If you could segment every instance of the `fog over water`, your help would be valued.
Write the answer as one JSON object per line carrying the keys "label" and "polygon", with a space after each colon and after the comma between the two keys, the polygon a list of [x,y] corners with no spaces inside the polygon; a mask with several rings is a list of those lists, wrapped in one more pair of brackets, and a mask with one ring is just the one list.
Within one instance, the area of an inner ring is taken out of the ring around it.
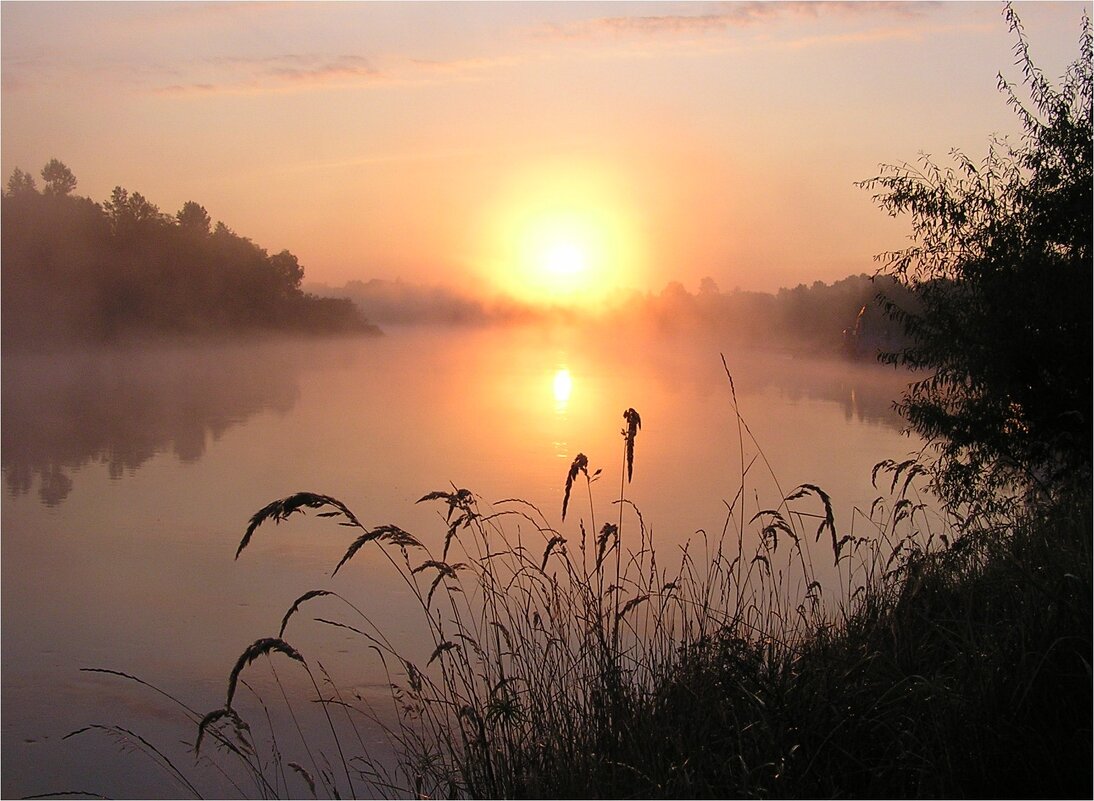
{"label": "fog over water", "polygon": [[[329,574],[347,547],[346,528],[306,515],[261,530],[237,562],[232,559],[249,516],[271,500],[305,489],[345,500],[367,526],[394,522],[434,546],[442,540],[445,526],[435,507],[414,503],[430,490],[468,487],[487,503],[517,497],[535,504],[567,537],[588,514],[588,498],[574,498],[564,526],[558,517],[567,467],[579,451],[606,477],[593,486],[595,504],[607,510],[619,489],[622,411],[633,406],[643,417],[628,496],[638,506],[658,548],[674,553],[696,530],[720,531],[741,479],[735,417],[722,354],[731,372],[741,412],[786,492],[804,481],[822,486],[832,495],[841,531],[875,498],[869,471],[876,462],[915,450],[890,405],[908,379],[888,368],[840,359],[801,359],[780,351],[732,350],[713,337],[528,326],[469,330],[392,328],[381,338],[274,340],[204,346],[156,345],[6,354],[3,361],[3,795],[8,796],[81,789],[117,796],[178,794],[179,789],[143,757],[92,731],[61,742],[72,729],[96,723],[124,726],[170,748],[194,731],[161,696],[119,678],[79,672],[80,667],[114,668],[154,683],[204,713],[221,705],[227,674],[242,649],[259,637],[273,635],[289,603],[308,589],[333,587],[384,621],[394,641],[424,662],[430,647],[389,567],[365,550],[332,581]],[[350,635],[301,622],[286,635],[307,656],[315,653],[343,686],[382,696],[385,683]],[[748,509],[777,501],[775,484],[756,467],[748,479]],[[247,677],[260,689],[269,681],[257,666]],[[745,461],[758,452],[749,441]]]}

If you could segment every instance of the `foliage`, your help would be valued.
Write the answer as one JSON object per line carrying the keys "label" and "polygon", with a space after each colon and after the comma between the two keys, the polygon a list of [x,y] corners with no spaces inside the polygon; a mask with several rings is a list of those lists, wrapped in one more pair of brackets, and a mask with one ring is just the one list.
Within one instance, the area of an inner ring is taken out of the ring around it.
{"label": "foliage", "polygon": [[25,172],[18,167],[14,169],[7,183],[6,194],[9,196],[18,196],[26,193],[37,192],[37,187],[33,176]]}
{"label": "foliage", "polygon": [[[368,527],[343,501],[306,491],[274,501],[252,515],[235,554],[241,559],[270,526],[310,512],[348,529],[347,549],[330,574],[342,587],[310,590],[289,603],[274,637],[260,637],[239,653],[216,708],[206,714],[172,698],[193,726],[193,757],[241,795],[336,797],[797,797],[1083,797],[1090,794],[1091,510],[1089,488],[1081,483],[1049,505],[1028,505],[1018,518],[938,516],[920,493],[926,471],[913,460],[879,463],[872,478],[881,493],[867,515],[837,521],[828,495],[817,485],[803,484],[751,515],[744,505],[763,488],[752,468],[763,455],[736,407],[741,460],[740,485],[720,533],[702,533],[670,558],[660,551],[636,506],[622,497],[639,416],[628,408],[620,469],[619,524],[607,523],[598,531],[587,456],[578,455],[565,478],[567,496],[582,476],[589,491],[582,517],[556,529],[530,504],[513,498],[488,507],[466,488],[428,492],[419,503],[438,503],[438,531],[419,536],[392,524]],[[343,691],[323,667],[322,656],[295,648],[309,626],[332,632],[335,649],[359,646],[359,660],[387,678],[387,705],[358,682]],[[120,726],[95,724],[72,734],[105,734],[152,759],[180,788],[202,797],[206,784],[176,768],[177,758]],[[376,591],[390,568],[415,610],[428,640],[406,649],[392,629],[389,593]],[[264,698],[252,682],[260,668],[272,677],[285,708]],[[621,536],[624,506],[630,536]]]}
{"label": "foliage", "polygon": [[273,255],[219,222],[211,233],[209,215],[201,205],[189,200],[172,218],[140,193],[117,186],[102,205],[71,193],[77,181],[65,165],[53,158],[41,172],[47,187],[39,194],[31,176],[16,167],[2,200],[3,293],[3,334],[6,343],[14,344],[61,340],[100,341],[141,334],[197,334],[246,331],[374,331],[348,299],[313,298],[299,289],[305,270],[287,249]]}
{"label": "foliage", "polygon": [[[333,571],[343,570],[365,548],[375,548],[399,574],[432,637],[432,650],[417,657],[397,651],[384,631],[362,607],[328,590],[312,590],[296,600],[283,618],[279,637],[304,624],[294,619],[306,604],[333,596],[343,601],[348,617],[318,622],[355,633],[386,667],[400,666],[404,678],[393,686],[400,717],[387,726],[401,757],[398,775],[382,777],[368,755],[350,758],[349,764],[369,765],[369,772],[346,772],[344,787],[330,774],[319,783],[333,796],[372,776],[371,791],[434,797],[439,794],[479,797],[568,797],[589,792],[600,796],[708,793],[679,759],[679,737],[690,732],[663,726],[661,716],[685,710],[670,698],[681,675],[712,642],[732,642],[733,653],[784,656],[814,622],[822,619],[821,590],[804,544],[811,540],[795,516],[807,510],[793,503],[822,499],[822,530],[835,529],[826,495],[812,486],[800,487],[781,504],[754,517],[785,533],[763,536],[752,559],[742,553],[743,509],[732,512],[720,535],[705,540],[701,554],[684,551],[677,565],[661,564],[640,513],[626,516],[633,543],[628,549],[622,536],[625,508],[634,509],[621,493],[634,466],[635,441],[642,421],[634,409],[625,410],[618,521],[596,528],[591,486],[599,475],[579,453],[566,477],[567,500],[574,482],[583,477],[589,489],[587,515],[571,533],[552,528],[534,506],[514,499],[487,509],[465,488],[428,493],[420,502],[442,502],[443,538],[437,548],[391,524],[368,529],[344,503],[330,496],[303,492],[273,502],[253,515],[236,554],[241,555],[264,523],[283,521],[309,508],[359,532]],[[854,550],[871,551],[871,542],[846,536],[835,559],[851,576]],[[336,706],[354,717],[384,725],[361,695]],[[729,776],[703,776],[731,794],[753,779],[733,768]],[[228,705],[207,714],[203,733],[231,734],[211,725],[227,718]],[[789,587],[793,575],[807,594],[795,608]],[[747,658],[746,664],[763,668],[764,658]]]}
{"label": "foliage", "polygon": [[196,235],[208,235],[211,230],[211,219],[204,207],[193,201],[187,201],[176,214],[176,220],[181,228]]}
{"label": "foliage", "polygon": [[886,357],[888,361],[930,373],[913,385],[898,406],[915,431],[939,447],[938,483],[946,499],[957,504],[977,497],[980,488],[999,489],[1009,485],[1050,490],[1073,472],[1089,474],[1091,450],[1092,275],[1091,244],[1092,55],[1090,21],[1084,12],[1079,54],[1057,88],[1035,66],[1018,16],[1008,5],[1004,13],[1017,40],[1015,51],[1029,99],[1024,101],[1000,74],[999,86],[1025,130],[1020,145],[995,138],[980,164],[955,149],[953,167],[943,168],[924,155],[919,166],[883,165],[879,176],[862,183],[889,214],[911,216],[913,246],[883,255],[885,273],[906,282],[915,293],[915,304],[889,303],[890,313],[904,324],[911,343]]}
{"label": "foliage", "polygon": [[[940,524],[917,493],[923,469],[910,461],[878,465],[874,478],[883,488],[863,534],[834,517],[827,494],[806,484],[749,518],[739,504],[748,468],[721,533],[686,546],[675,560],[664,560],[636,509],[630,548],[612,522],[590,537],[583,519],[568,530],[552,528],[536,508],[516,499],[488,508],[466,489],[430,492],[419,502],[439,502],[439,537],[417,537],[392,524],[369,528],[337,498],[304,491],[273,502],[253,515],[236,552],[241,556],[262,526],[311,510],[356,534],[331,576],[374,549],[365,583],[345,576],[342,590],[313,589],[291,602],[276,634],[248,645],[228,674],[226,702],[204,716],[183,705],[195,729],[195,754],[261,796],[298,795],[305,782],[313,796],[532,797],[1082,797],[1090,793],[1091,502],[1085,488],[1011,520],[981,517]],[[340,691],[317,658],[290,646],[308,624],[353,637],[390,679],[394,716],[359,691]],[[277,736],[268,703],[240,700],[239,686],[255,694],[242,675],[262,658],[280,686],[272,655],[303,674],[312,705],[283,697],[304,751],[297,762],[286,731]],[[400,651],[371,611],[375,573],[387,564],[402,581],[431,638],[419,654]],[[399,760],[385,765],[361,735],[378,728]],[[839,579],[822,587],[813,557],[833,560]],[[566,480],[595,481],[582,456]],[[162,763],[151,743],[139,748]],[[590,493],[587,520],[596,520]],[[745,526],[757,529],[746,546]],[[316,722],[304,725],[308,705]]]}
{"label": "foliage", "polygon": [[77,181],[74,175],[68,167],[54,157],[42,169],[41,176],[45,184],[43,192],[47,195],[67,196],[76,188]]}

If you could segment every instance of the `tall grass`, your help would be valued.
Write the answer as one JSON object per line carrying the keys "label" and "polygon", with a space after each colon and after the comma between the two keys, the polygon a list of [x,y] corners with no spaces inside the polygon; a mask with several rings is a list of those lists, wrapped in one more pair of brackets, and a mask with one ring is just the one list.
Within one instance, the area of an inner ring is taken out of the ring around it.
{"label": "tall grass", "polygon": [[[566,475],[559,528],[533,505],[515,498],[489,505],[461,487],[428,493],[418,502],[438,505],[443,527],[432,543],[391,524],[368,529],[343,501],[307,491],[272,502],[253,516],[236,552],[239,558],[262,526],[311,509],[354,534],[332,575],[349,569],[362,548],[376,549],[398,573],[433,642],[429,653],[403,654],[363,606],[330,589],[312,590],[290,603],[277,635],[248,646],[230,672],[225,704],[196,720],[196,753],[236,764],[240,794],[453,797],[828,797],[1090,795],[1091,605],[1089,489],[1007,518],[985,514],[940,518],[922,491],[929,476],[914,460],[880,463],[872,479],[883,491],[868,513],[856,510],[849,524],[835,519],[830,497],[817,485],[805,484],[783,493],[769,466],[765,484],[776,488],[776,502],[745,511],[766,460],[738,410],[739,485],[719,533],[698,537],[670,556],[658,551],[638,508],[624,493],[633,469],[641,469],[638,412],[625,411],[619,489],[612,513],[594,508],[592,484],[604,474],[579,453]],[[305,759],[289,762],[266,701],[259,699],[268,737],[258,737],[235,698],[251,662],[261,659],[302,671],[330,736],[323,750],[292,712],[286,725],[304,745]],[[293,628],[316,624],[352,634],[389,677],[391,710],[385,713],[360,693],[341,693],[322,666],[289,644]],[[308,606],[329,595],[346,611],[340,618],[305,619]],[[371,752],[364,733],[378,728],[397,760],[391,765]],[[587,502],[573,491],[583,480]]]}

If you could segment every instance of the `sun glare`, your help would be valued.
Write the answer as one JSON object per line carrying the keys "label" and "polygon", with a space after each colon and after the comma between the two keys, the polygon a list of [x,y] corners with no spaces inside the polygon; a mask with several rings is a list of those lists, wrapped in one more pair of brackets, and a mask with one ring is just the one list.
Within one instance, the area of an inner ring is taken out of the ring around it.
{"label": "sun glare", "polygon": [[594,288],[608,260],[609,248],[596,217],[586,212],[564,210],[541,213],[526,220],[522,231],[518,257],[519,273],[525,286],[538,296],[546,295],[556,300]]}
{"label": "sun glare", "polygon": [[553,380],[553,391],[556,413],[561,413],[566,411],[573,388],[572,379],[569,370],[565,368],[560,368],[555,372]]}
{"label": "sun glare", "polygon": [[544,259],[544,266],[551,273],[557,276],[574,276],[585,269],[587,262],[586,255],[580,246],[567,242],[561,242],[549,248]]}
{"label": "sun glare", "polygon": [[551,169],[542,168],[515,178],[507,192],[495,199],[489,218],[486,248],[489,254],[483,261],[483,272],[499,289],[523,301],[591,307],[619,288],[641,284],[639,239],[622,195],[607,177],[588,166],[568,165]]}

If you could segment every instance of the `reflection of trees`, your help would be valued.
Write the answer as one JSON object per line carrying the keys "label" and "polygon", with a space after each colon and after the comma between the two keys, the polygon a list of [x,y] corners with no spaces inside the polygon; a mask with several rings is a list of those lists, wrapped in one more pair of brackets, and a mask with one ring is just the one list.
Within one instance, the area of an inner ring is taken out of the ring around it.
{"label": "reflection of trees", "polygon": [[857,363],[836,359],[791,358],[781,355],[772,355],[761,363],[746,363],[739,375],[735,375],[739,391],[742,386],[751,391],[759,391],[771,387],[791,401],[820,400],[839,404],[846,419],[883,425],[898,430],[904,429],[904,422],[892,405],[909,382],[906,374],[877,365]]}
{"label": "reflection of trees", "polygon": [[834,359],[784,358],[775,366],[768,362],[769,369],[756,372],[759,386],[770,384],[787,397],[794,401],[804,398],[839,403],[846,419],[885,425],[899,430],[904,428],[904,422],[894,408],[894,403],[910,380],[906,374],[878,365],[857,363]]}
{"label": "reflection of trees", "polygon": [[91,462],[105,463],[112,479],[131,473],[158,453],[170,452],[183,462],[194,462],[204,454],[206,445],[232,426],[266,409],[285,414],[295,403],[299,393],[298,376],[304,361],[291,350],[269,344],[197,348],[161,347],[53,352],[48,354],[5,354],[2,367],[2,468],[7,489],[18,496],[30,492],[37,479],[40,499],[49,506],[62,502],[73,489],[73,472]]}
{"label": "reflection of trees", "polygon": [[678,335],[658,335],[656,347],[642,348],[644,332],[631,337],[627,335],[588,337],[583,340],[583,349],[596,362],[618,358],[615,351],[620,340],[641,354],[644,361],[667,389],[689,387],[701,397],[725,392],[729,386],[718,354],[725,354],[738,394],[762,392],[770,388],[792,401],[817,400],[838,403],[846,418],[902,430],[906,425],[893,406],[911,379],[906,371],[869,362],[828,356],[797,356],[786,350],[769,350],[737,345],[729,338],[710,334]]}

